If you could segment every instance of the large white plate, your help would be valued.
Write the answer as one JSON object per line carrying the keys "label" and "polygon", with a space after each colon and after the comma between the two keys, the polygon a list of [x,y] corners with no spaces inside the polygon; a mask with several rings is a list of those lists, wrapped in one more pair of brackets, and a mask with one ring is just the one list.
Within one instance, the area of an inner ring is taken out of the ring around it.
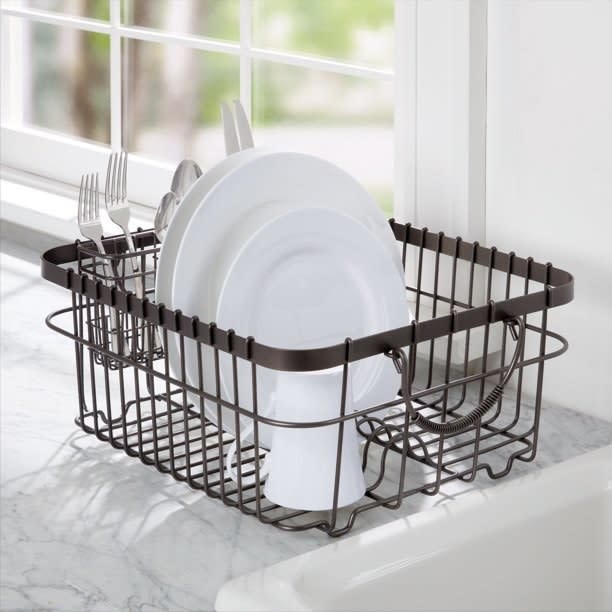
{"label": "large white plate", "polygon": [[172,287],[177,253],[188,223],[194,212],[210,189],[226,174],[243,163],[267,150],[254,148],[237,153],[223,160],[218,164],[204,173],[191,187],[181,201],[169,224],[160,252],[156,276],[155,296],[156,302],[165,304],[168,308],[172,306]]}
{"label": "large white plate", "polygon": [[[228,271],[218,299],[217,322],[223,329],[231,327],[242,336],[252,336],[264,344],[292,349],[306,349],[338,344],[348,337],[362,337],[409,324],[410,318],[403,282],[384,246],[368,229],[348,215],[330,209],[304,208],[287,213],[268,222],[244,245]],[[354,408],[358,409],[392,400],[398,387],[398,377],[391,360],[383,356],[374,356],[351,365]],[[281,372],[260,367],[257,375],[258,405],[260,412],[267,413]],[[252,410],[252,378],[250,364],[241,360],[238,365],[238,388],[242,406]],[[228,354],[220,354],[220,370],[224,396],[232,398],[234,392],[232,359]],[[272,429],[264,424],[258,431],[263,445],[271,439]],[[234,433],[230,413],[223,416],[225,430]]]}
{"label": "large white plate", "polygon": [[[192,280],[201,290],[196,299],[188,303],[201,308],[206,304],[206,313],[198,313],[202,320],[210,321],[214,316],[219,289],[235,251],[251,235],[257,226],[279,214],[306,206],[318,206],[346,212],[360,222],[379,238],[389,251],[398,273],[403,277],[403,269],[397,243],[383,213],[368,192],[352,177],[334,164],[310,155],[264,149],[252,149],[233,155],[203,176],[196,184],[208,177],[206,189],[192,189],[181,205],[189,210],[186,228],[181,221],[181,235],[175,260],[172,290],[173,307],[189,312],[186,307],[185,294],[194,295],[185,284]],[[221,249],[223,253],[223,263],[219,260]],[[201,299],[206,293],[208,300]]]}
{"label": "large white plate", "polygon": [[[254,156],[225,173],[206,193],[189,219],[177,252],[172,277],[172,296],[166,303],[209,322],[215,318],[218,296],[227,271],[237,252],[257,229],[280,214],[308,207],[321,207],[345,212],[365,227],[381,242],[389,257],[389,264],[400,279],[403,275],[401,261],[395,240],[384,216],[374,201],[355,179],[329,162],[303,154],[260,150]],[[197,386],[198,379],[196,351],[192,343],[186,343],[187,380]],[[211,351],[204,347],[205,390],[215,394],[216,390],[211,364],[212,358]],[[174,337],[175,345],[169,347],[171,365],[175,373],[179,371],[178,338]],[[207,402],[207,415],[216,423],[217,410],[215,405]],[[269,445],[269,439],[262,439],[262,446]],[[196,197],[193,189],[189,196]],[[224,414],[224,427],[228,424]],[[167,288],[165,278],[162,284]]]}

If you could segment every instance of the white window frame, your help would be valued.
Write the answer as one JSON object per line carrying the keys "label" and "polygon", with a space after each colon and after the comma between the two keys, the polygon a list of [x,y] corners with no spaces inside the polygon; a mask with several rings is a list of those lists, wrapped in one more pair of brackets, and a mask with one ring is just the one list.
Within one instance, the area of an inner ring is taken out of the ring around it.
{"label": "white window frame", "polygon": [[[184,45],[191,48],[230,54],[239,57],[240,77],[240,97],[249,114],[251,109],[252,65],[255,59],[358,77],[392,81],[394,86],[394,217],[422,224],[438,221],[436,215],[446,217],[446,223],[437,226],[461,232],[467,222],[473,239],[483,238],[485,184],[486,66],[487,0],[446,1],[433,4],[422,0],[395,0],[395,62],[392,70],[378,69],[332,59],[254,47],[252,37],[253,0],[240,0],[240,41],[229,42],[193,35],[158,31],[121,24],[120,0],[110,0],[110,16],[107,22],[9,5],[0,7],[2,15],[106,34],[110,37],[110,85],[111,113],[110,148],[59,134],[7,122],[1,124],[2,141],[1,162],[4,166],[72,185],[83,172],[105,172],[109,151],[121,149],[122,101],[121,38]],[[147,206],[155,206],[160,194],[168,190],[173,166],[133,154],[130,158],[130,199]],[[427,202],[427,185],[431,162],[427,156],[438,137],[441,155],[445,156],[450,143],[455,147],[455,157],[447,165],[450,169],[442,179],[461,195],[446,203],[434,216],[429,206],[423,209],[421,201]],[[442,22],[452,24],[465,80],[450,87],[458,67],[452,53],[440,63],[430,59],[427,42],[440,34],[438,25]],[[444,112],[456,133],[451,141],[435,134],[419,136],[427,122],[435,123],[434,110],[440,97],[451,95]],[[2,83],[3,106],[11,106],[15,83]],[[430,62],[440,83],[422,87],[423,76],[428,74]],[[11,41],[5,34],[3,40],[4,52]]]}

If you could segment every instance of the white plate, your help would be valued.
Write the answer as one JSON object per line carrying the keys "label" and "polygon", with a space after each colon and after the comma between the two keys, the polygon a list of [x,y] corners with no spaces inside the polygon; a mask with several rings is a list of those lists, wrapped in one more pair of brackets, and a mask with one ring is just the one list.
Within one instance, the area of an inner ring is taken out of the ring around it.
{"label": "white plate", "polygon": [[[258,228],[281,214],[294,210],[310,207],[326,208],[345,212],[368,229],[383,245],[389,256],[389,262],[398,278],[403,278],[401,261],[397,245],[387,221],[375,202],[356,180],[333,164],[312,156],[302,154],[259,150],[252,157],[228,171],[208,190],[190,216],[176,255],[172,278],[172,296],[166,303],[204,321],[212,321],[216,316],[217,299],[228,269],[238,251]],[[187,381],[195,386],[198,382],[197,357],[193,343],[186,343]],[[212,351],[203,346],[204,370],[205,389],[212,393],[216,392],[212,361]],[[172,334],[174,342],[169,348],[170,363],[174,372],[179,372],[179,338]],[[206,402],[207,415],[214,423],[218,419],[215,403]],[[157,285],[167,288],[167,277]],[[269,439],[262,439],[262,446],[269,445]],[[195,199],[193,188],[189,195]],[[245,151],[232,157],[249,153]],[[166,268],[162,273],[169,274]]]}
{"label": "white plate", "polygon": [[[252,336],[264,344],[291,349],[306,349],[338,344],[348,337],[357,338],[410,324],[404,285],[386,248],[368,229],[348,215],[328,209],[305,208],[284,214],[267,223],[245,244],[229,269],[218,300],[217,323],[224,329],[231,327],[241,336]],[[375,356],[352,364],[353,409],[360,409],[394,399],[399,384],[398,377],[390,358]],[[272,396],[282,372],[260,367],[257,374],[258,404],[260,412],[265,414],[272,402]],[[238,367],[238,388],[242,406],[252,410],[251,364],[240,360]],[[224,397],[233,397],[233,370],[231,356],[220,354],[220,370]],[[259,435],[263,446],[271,439],[272,429],[268,426],[260,426]],[[234,434],[232,412],[223,415],[224,430]]]}
{"label": "white plate", "polygon": [[181,201],[169,224],[160,252],[156,276],[155,297],[157,303],[162,303],[170,308],[172,304],[172,287],[177,253],[188,223],[195,210],[200,204],[207,193],[223,176],[246,161],[266,151],[265,149],[251,149],[235,154],[223,160],[218,164],[207,171],[192,185]]}
{"label": "white plate", "polygon": [[[397,243],[383,213],[368,192],[352,177],[334,164],[310,155],[264,149],[251,149],[233,155],[211,170],[198,181],[210,176],[206,191],[192,189],[183,203],[189,210],[186,228],[182,232],[176,255],[171,296],[175,307],[192,314],[186,307],[192,305],[202,308],[203,303],[210,305],[197,316],[208,322],[214,317],[219,290],[236,249],[250,236],[258,225],[279,214],[307,206],[317,206],[346,212],[359,221],[381,240],[390,253],[399,274],[403,277],[403,269]],[[196,300],[184,300],[185,291],[193,295],[185,286],[188,281],[194,282],[201,290]],[[223,250],[225,265],[220,265],[219,249]],[[205,293],[209,296],[208,302],[201,299]]]}

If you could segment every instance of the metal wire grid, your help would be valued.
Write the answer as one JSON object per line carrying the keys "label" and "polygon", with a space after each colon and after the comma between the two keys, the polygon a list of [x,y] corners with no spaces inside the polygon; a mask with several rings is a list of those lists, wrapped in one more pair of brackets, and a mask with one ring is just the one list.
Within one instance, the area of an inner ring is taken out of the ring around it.
{"label": "metal wire grid", "polygon": [[[572,279],[568,273],[502,252],[390,221],[401,246],[403,263],[407,273],[407,298],[417,319],[407,328],[345,342],[334,350],[333,360],[329,350],[267,352],[253,340],[205,323],[176,311],[171,312],[151,302],[139,300],[129,291],[134,279],[125,274],[125,246],[120,238],[107,240],[114,277],[103,277],[102,257],[90,244],[66,245],[44,255],[43,276],[72,290],[72,305],[47,317],[49,326],[74,340],[79,404],[78,426],[131,456],[262,521],[287,530],[320,529],[334,537],[350,531],[360,513],[382,507],[396,510],[407,496],[419,493],[435,496],[443,485],[454,480],[471,481],[482,470],[492,479],[508,475],[515,461],[533,461],[537,448],[545,361],[566,352],[567,342],[548,328],[548,307],[570,301]],[[259,445],[259,428],[263,423],[281,427],[336,427],[338,440],[333,508],[323,513],[282,508],[266,500],[259,462],[267,452]],[[343,365],[341,402],[336,419],[314,423],[290,423],[262,416],[257,402],[259,367],[272,367],[281,370],[311,370]],[[380,352],[396,358],[399,398],[346,415],[346,387],[350,369],[359,359]],[[368,488],[362,500],[344,509],[337,506],[344,429],[353,422],[362,436],[362,464]],[[159,249],[150,231],[137,235],[141,271],[151,298]],[[417,425],[415,414],[441,425],[463,417],[488,400],[490,411],[460,431],[435,433]],[[226,474],[228,450],[235,438],[223,430],[229,409],[237,439],[237,484]],[[251,368],[252,412],[242,404],[237,376],[240,362]],[[233,377],[230,398],[221,389],[220,356],[230,355]],[[177,339],[181,371],[171,371],[168,353],[154,343],[157,330],[164,348]],[[198,381],[188,380],[186,368],[187,345],[197,357]],[[509,373],[512,351],[516,351],[516,370],[502,397],[493,391]],[[510,340],[514,330],[505,322],[518,319],[525,338],[521,345]],[[252,441],[240,443],[245,417],[254,424]],[[119,311],[117,330],[110,329],[110,307]],[[216,426],[207,417],[206,403],[216,405]],[[204,369],[214,369],[214,386],[206,387]],[[119,335],[119,351],[112,352],[111,334]],[[531,289],[543,286],[546,306]],[[60,266],[76,262],[77,272]],[[403,346],[406,352],[403,363],[397,352]],[[242,484],[250,475],[255,484]],[[485,312],[484,324],[475,316]]]}

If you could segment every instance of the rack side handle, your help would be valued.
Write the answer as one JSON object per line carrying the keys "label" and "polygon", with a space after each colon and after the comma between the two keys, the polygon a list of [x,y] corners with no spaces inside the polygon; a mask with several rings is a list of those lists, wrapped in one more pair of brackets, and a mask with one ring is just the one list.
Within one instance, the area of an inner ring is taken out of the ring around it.
{"label": "rack side handle", "polygon": [[410,400],[408,376],[408,359],[403,349],[393,349],[389,354],[393,359],[401,376],[401,387],[407,411],[410,415],[410,421],[427,432],[442,435],[458,434],[472,426],[479,420],[492,408],[502,395],[505,387],[517,367],[525,341],[525,326],[521,317],[515,317],[504,322],[510,327],[512,337],[517,342],[514,353],[503,378],[481,402],[477,407],[467,414],[447,423],[441,423],[433,421],[415,410]]}

